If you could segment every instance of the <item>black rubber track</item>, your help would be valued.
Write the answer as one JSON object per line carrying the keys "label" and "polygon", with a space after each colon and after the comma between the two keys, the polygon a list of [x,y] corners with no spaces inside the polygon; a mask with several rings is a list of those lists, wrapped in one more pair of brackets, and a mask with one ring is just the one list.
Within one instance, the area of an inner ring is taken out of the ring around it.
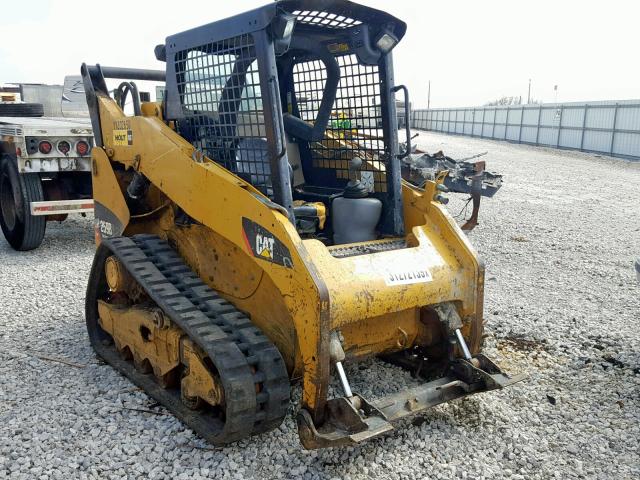
{"label": "black rubber track", "polygon": [[[46,216],[32,216],[30,212],[30,202],[45,200],[39,175],[35,173],[19,174],[15,158],[5,155],[0,160],[0,201],[13,201],[13,208],[15,212],[15,221],[13,225],[9,225],[2,214],[2,205],[0,205],[0,226],[8,242],[15,250],[22,251],[32,250],[40,246],[44,238],[46,227]],[[11,194],[5,195],[3,189],[11,190]]]}
{"label": "black rubber track", "polygon": [[[227,444],[248,436],[275,428],[283,421],[289,404],[290,388],[286,367],[278,350],[245,315],[211,289],[192,271],[166,242],[153,235],[139,235],[130,238],[120,237],[104,240],[96,252],[87,291],[86,306],[87,326],[92,345],[99,355],[138,385],[205,439],[217,445]],[[98,325],[97,300],[106,296],[107,290],[104,274],[104,262],[109,255],[116,255],[153,301],[197,344],[207,353],[217,370],[225,392],[225,415],[215,416],[211,411],[192,411],[181,402],[179,389],[162,389],[151,375],[142,374],[129,362],[122,360],[109,337]]]}

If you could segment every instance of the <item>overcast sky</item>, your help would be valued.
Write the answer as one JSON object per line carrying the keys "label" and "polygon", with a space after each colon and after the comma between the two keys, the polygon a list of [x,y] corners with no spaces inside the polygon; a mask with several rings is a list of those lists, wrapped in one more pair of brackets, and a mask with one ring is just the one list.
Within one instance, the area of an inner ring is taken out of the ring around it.
{"label": "overcast sky", "polygon": [[[480,105],[501,96],[522,95],[526,100],[529,77],[532,81],[532,98],[549,102],[555,101],[554,85],[558,85],[557,101],[571,101],[640,98],[640,62],[637,55],[640,42],[640,3],[635,0],[531,0],[436,1],[414,0],[361,0],[365,4],[388,11],[408,23],[407,35],[394,51],[397,83],[408,84],[414,106],[427,106],[427,82],[431,80],[431,107],[444,107]],[[168,35],[268,3],[264,0],[182,0],[178,2],[135,0],[112,0],[107,2],[55,0],[21,0],[4,9],[0,19],[0,82],[61,83],[65,74],[78,72],[81,62],[145,68],[164,68],[154,57],[152,49]]]}

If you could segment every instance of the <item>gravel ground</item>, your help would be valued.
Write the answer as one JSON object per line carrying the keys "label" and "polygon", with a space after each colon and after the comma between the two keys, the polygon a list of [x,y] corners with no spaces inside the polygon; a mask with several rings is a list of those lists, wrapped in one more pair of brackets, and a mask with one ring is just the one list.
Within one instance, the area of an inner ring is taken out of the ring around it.
{"label": "gravel ground", "polygon": [[[309,452],[300,447],[292,415],[277,431],[220,450],[210,447],[93,355],[83,325],[83,295],[93,252],[90,220],[78,218],[49,228],[44,244],[38,251],[17,254],[0,238],[0,478],[322,478],[477,478],[638,478],[640,474],[640,388],[640,342],[637,335],[640,316],[640,287],[634,278],[633,259],[640,254],[640,165],[591,155],[542,149],[422,132],[417,142],[428,151],[442,150],[456,158],[486,151],[488,165],[505,176],[505,185],[495,198],[483,202],[479,227],[471,235],[487,265],[486,308],[489,335],[486,352],[510,372],[528,372],[529,379],[510,388],[443,405],[403,423],[393,433],[357,447]],[[346,368],[354,389],[370,398],[413,383],[410,377],[394,368],[372,361]],[[450,205],[455,214],[462,207],[462,199],[453,199]],[[152,409],[155,414],[130,409]]]}

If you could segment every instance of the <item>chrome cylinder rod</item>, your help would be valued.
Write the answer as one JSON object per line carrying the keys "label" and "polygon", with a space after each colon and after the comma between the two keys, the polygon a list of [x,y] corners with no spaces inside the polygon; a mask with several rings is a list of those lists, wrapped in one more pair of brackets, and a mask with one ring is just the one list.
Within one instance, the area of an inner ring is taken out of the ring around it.
{"label": "chrome cylinder rod", "polygon": [[347,377],[345,373],[341,361],[334,362],[338,373],[346,397],[349,398],[353,396]]}
{"label": "chrome cylinder rod", "polygon": [[467,345],[461,332],[460,329],[456,329],[455,332],[458,341],[463,352],[464,358],[469,361],[473,358],[472,357]]}

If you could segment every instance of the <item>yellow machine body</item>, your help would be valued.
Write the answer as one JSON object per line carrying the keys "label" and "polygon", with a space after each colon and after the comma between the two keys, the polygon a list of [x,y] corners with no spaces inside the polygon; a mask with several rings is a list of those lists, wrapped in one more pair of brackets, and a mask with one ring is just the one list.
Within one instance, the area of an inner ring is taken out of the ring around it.
{"label": "yellow machine body", "polygon": [[[445,302],[454,302],[463,321],[462,330],[473,354],[479,350],[481,341],[484,274],[483,264],[467,238],[441,204],[434,200],[437,182],[431,182],[423,191],[403,183],[403,202],[408,248],[344,258],[333,258],[329,247],[314,239],[302,240],[289,220],[280,210],[271,207],[269,199],[249,184],[209,159],[194,162],[195,148],[162,121],[160,103],[143,104],[143,116],[127,117],[110,97],[98,96],[104,148],[93,148],[94,202],[114,213],[121,224],[122,234],[154,233],[168,240],[202,279],[249,316],[277,346],[286,362],[291,377],[303,379],[303,402],[311,411],[322,412],[330,379],[329,334],[336,329],[344,336],[343,346],[348,358],[357,358],[406,349],[416,344],[430,346],[442,340],[440,328],[425,308]],[[242,218],[247,218],[269,231],[292,254],[290,269],[254,255],[242,227]],[[149,197],[155,198],[152,213],[137,217],[129,212],[122,187],[124,178],[134,171],[144,174],[154,187]],[[186,227],[175,226],[173,206],[178,206],[199,224]],[[123,145],[118,136],[122,130],[130,132],[131,144]],[[121,164],[120,181],[111,164]],[[105,228],[98,220],[96,226],[97,237]]]}
{"label": "yellow machine body", "polygon": [[[85,301],[88,333],[95,351],[202,436],[216,444],[225,444],[278,427],[289,411],[291,383],[301,383],[303,395],[297,417],[299,435],[306,449],[354,444],[392,430],[392,422],[450,400],[510,385],[522,377],[509,377],[481,353],[483,329],[484,266],[470,242],[443,205],[446,170],[419,188],[401,180],[400,161],[411,153],[411,132],[406,128],[406,149],[399,146],[395,94],[402,90],[409,106],[408,89],[394,83],[391,51],[404,35],[407,25],[387,13],[344,0],[280,0],[254,10],[170,36],[154,51],[166,70],[146,70],[82,65],[82,74],[97,145],[91,150],[97,248]],[[407,370],[425,382],[391,396],[370,401],[352,390],[343,364],[374,356]],[[134,79],[167,82],[163,102],[141,102]],[[329,383],[336,374],[345,395],[329,398]],[[121,82],[111,99],[107,78],[130,80]],[[134,115],[123,113],[130,92]]]}

